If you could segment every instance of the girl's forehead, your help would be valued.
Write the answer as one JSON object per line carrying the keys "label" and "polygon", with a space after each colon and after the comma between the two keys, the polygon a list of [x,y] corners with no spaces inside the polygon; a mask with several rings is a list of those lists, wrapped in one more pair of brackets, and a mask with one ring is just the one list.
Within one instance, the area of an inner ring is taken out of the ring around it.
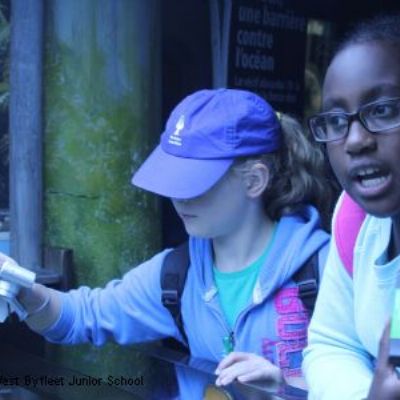
{"label": "girl's forehead", "polygon": [[338,53],[334,58],[327,71],[323,88],[323,104],[324,108],[330,107],[328,103],[335,101],[345,101],[349,98],[356,103],[372,101],[382,96],[400,96],[400,47],[391,45],[384,42],[369,42],[371,43],[350,44]]}

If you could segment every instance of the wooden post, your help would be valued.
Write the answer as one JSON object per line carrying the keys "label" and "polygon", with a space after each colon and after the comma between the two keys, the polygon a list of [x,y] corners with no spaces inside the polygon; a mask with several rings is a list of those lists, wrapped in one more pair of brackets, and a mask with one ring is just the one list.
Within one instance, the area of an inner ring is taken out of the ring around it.
{"label": "wooden post", "polygon": [[12,4],[11,27],[10,70],[10,204],[11,226],[11,255],[23,266],[30,269],[39,267],[42,262],[41,246],[42,242],[42,83],[43,35],[43,0],[13,0]]}

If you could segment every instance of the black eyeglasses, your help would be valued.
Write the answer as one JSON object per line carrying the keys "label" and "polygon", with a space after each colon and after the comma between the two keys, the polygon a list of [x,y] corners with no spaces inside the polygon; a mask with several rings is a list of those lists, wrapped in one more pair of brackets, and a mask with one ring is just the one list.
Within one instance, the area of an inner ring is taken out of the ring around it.
{"label": "black eyeglasses", "polygon": [[372,133],[377,133],[395,128],[400,126],[400,98],[394,98],[390,99],[377,101],[361,106],[355,113],[349,113],[336,111],[321,113],[311,117],[308,120],[309,127],[315,139],[320,142],[329,142],[339,140],[347,136],[351,124],[354,120],[358,120],[366,130]]}

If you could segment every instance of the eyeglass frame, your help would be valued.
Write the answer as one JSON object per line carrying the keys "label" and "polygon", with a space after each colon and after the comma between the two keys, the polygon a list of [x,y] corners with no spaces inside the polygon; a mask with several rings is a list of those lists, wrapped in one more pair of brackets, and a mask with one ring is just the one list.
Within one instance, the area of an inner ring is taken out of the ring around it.
{"label": "eyeglass frame", "polygon": [[[351,113],[342,111],[331,111],[319,113],[312,116],[307,119],[308,126],[315,140],[322,143],[328,143],[344,139],[348,136],[352,122],[355,120],[359,121],[364,128],[369,132],[373,134],[400,127],[400,119],[398,124],[393,126],[389,128],[380,129],[376,130],[372,130],[368,127],[366,122],[363,118],[361,112],[366,108],[370,106],[382,104],[396,100],[400,102],[400,97],[394,97],[375,101],[365,104],[359,107],[357,111]],[[329,140],[324,140],[316,136],[312,127],[312,120],[318,117],[327,115],[338,115],[345,116],[347,120],[347,129],[345,134],[337,138]]]}

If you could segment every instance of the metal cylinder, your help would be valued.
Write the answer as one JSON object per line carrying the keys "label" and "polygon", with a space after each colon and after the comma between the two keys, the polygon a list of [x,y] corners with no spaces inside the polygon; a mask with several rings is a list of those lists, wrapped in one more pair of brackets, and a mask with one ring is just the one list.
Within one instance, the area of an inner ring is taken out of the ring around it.
{"label": "metal cylinder", "polygon": [[15,284],[4,280],[0,280],[0,297],[2,297],[8,299],[13,299],[17,294],[19,290],[19,286]]}
{"label": "metal cylinder", "polygon": [[0,279],[12,283],[28,288],[32,287],[33,283],[35,282],[36,274],[31,271],[21,267],[8,261],[3,263],[0,269]]}

